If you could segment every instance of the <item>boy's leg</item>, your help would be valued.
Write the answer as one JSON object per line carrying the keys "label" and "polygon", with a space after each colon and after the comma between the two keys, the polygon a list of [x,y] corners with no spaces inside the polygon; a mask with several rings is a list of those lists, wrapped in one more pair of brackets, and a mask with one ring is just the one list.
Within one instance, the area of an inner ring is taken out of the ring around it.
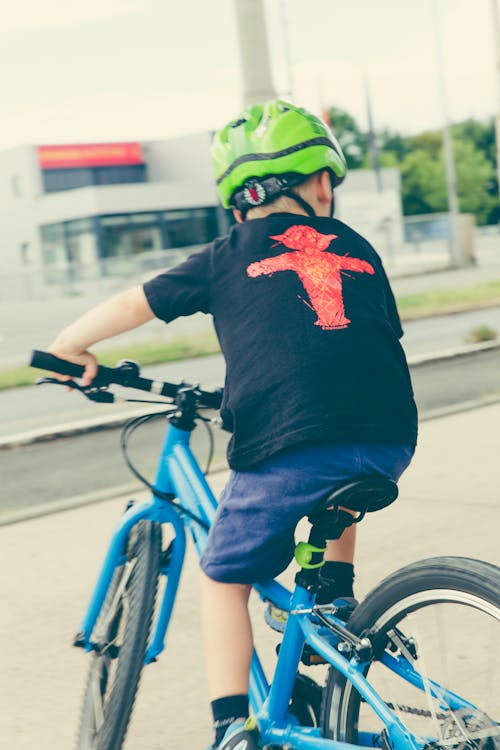
{"label": "boy's leg", "polygon": [[248,609],[249,585],[220,583],[208,577],[202,571],[201,576],[201,615],[202,633],[215,735],[213,748],[217,748],[226,734],[228,728],[238,720],[245,720],[249,714],[248,698],[250,665],[253,649],[253,641],[251,625]]}
{"label": "boy's leg", "polygon": [[356,534],[356,525],[354,524],[345,529],[345,530],[340,538],[336,540],[327,541],[327,549],[324,557],[325,561],[333,561],[353,564],[355,552]]}
{"label": "boy's leg", "polygon": [[321,570],[320,576],[327,585],[318,595],[317,600],[318,604],[326,604],[338,598],[354,598],[353,586],[354,578],[354,560],[356,537],[356,525],[354,524],[345,530],[339,539],[328,541],[324,557],[325,563]]}

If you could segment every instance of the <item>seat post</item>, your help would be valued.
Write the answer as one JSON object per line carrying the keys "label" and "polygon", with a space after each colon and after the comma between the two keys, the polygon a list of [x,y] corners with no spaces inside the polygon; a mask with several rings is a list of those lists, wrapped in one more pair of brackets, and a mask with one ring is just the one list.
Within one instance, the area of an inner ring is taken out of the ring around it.
{"label": "seat post", "polygon": [[[295,558],[302,569],[296,574],[295,582],[312,593],[316,593],[318,589],[319,570],[324,565],[324,553],[326,549],[326,540],[335,540],[341,537],[346,528],[361,521],[367,512],[373,512],[389,506],[398,497],[398,489],[395,482],[382,476],[374,475],[344,484],[325,497],[309,517],[312,526],[308,542],[299,542],[295,550]],[[349,509],[354,515],[343,508]]]}
{"label": "seat post", "polygon": [[319,572],[324,563],[324,556],[327,540],[339,539],[345,530],[358,520],[350,514],[335,507],[319,514],[314,519],[310,530],[308,542],[299,542],[295,550],[295,558],[301,567],[295,578],[295,582],[313,593],[317,592],[318,586]]}

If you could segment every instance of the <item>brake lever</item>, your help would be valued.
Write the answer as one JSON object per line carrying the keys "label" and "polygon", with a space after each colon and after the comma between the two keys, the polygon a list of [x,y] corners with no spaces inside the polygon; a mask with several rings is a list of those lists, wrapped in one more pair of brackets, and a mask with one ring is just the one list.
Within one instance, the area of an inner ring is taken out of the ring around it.
{"label": "brake lever", "polygon": [[103,387],[93,386],[82,386],[74,381],[73,380],[63,381],[55,378],[47,377],[43,377],[36,380],[36,385],[47,384],[53,384],[60,385],[79,391],[87,398],[96,402],[103,403],[114,403],[115,399],[115,395]]}

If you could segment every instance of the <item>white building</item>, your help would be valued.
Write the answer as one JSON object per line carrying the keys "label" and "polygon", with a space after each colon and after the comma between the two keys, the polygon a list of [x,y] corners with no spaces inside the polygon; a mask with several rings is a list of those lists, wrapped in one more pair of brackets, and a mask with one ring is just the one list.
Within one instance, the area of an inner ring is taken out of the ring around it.
{"label": "white building", "polygon": [[45,284],[65,282],[69,275],[78,280],[123,272],[138,255],[149,260],[152,265],[165,265],[165,254],[173,249],[202,244],[227,230],[229,219],[219,205],[212,177],[209,150],[210,136],[208,132],[162,142],[35,146],[20,147],[0,154],[0,234],[2,262],[0,292],[7,286],[12,295],[12,284],[23,284],[23,274],[38,278]]}
{"label": "white building", "polygon": [[[0,273],[0,299],[30,295],[49,285],[75,283],[163,267],[178,259],[179,249],[202,245],[228,230],[231,215],[220,207],[214,185],[210,155],[210,132],[205,132],[164,141],[18,147],[0,154],[0,243],[2,262]],[[376,246],[379,233],[386,244],[388,225],[395,242],[401,238],[401,211],[397,170],[383,170],[384,193],[377,194],[372,174],[368,171],[352,172],[337,192],[337,215],[364,233]]]}
{"label": "white building", "polygon": [[392,260],[398,249],[402,248],[404,241],[404,228],[401,197],[401,179],[399,170],[395,168],[385,168],[380,170],[380,191],[378,190],[375,172],[367,169],[349,171],[345,180],[336,192],[336,215],[365,237],[385,259]]}

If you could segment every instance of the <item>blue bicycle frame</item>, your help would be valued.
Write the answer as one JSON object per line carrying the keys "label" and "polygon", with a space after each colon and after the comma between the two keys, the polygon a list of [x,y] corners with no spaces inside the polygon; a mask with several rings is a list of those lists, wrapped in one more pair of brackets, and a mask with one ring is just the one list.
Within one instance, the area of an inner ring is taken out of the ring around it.
{"label": "blue bicycle frame", "polygon": [[[371,686],[363,674],[367,665],[353,658],[348,661],[336,648],[340,638],[319,622],[312,612],[314,598],[306,589],[297,585],[293,593],[276,581],[272,580],[254,586],[262,599],[272,601],[278,608],[289,611],[289,615],[272,682],[269,684],[257,653],[253,654],[250,678],[250,704],[257,721],[264,744],[288,745],[299,750],[354,750],[355,745],[323,738],[319,728],[300,727],[289,713],[289,703],[305,642],[349,680],[385,725],[391,746],[395,750],[421,750],[424,742],[412,735]],[[155,660],[164,648],[165,635],[171,618],[186,549],[186,524],[190,530],[198,554],[203,553],[208,533],[204,528],[167,502],[153,495],[151,499],[130,507],[120,519],[113,536],[79,633],[80,642],[87,651],[92,650],[92,633],[116,568],[125,562],[123,551],[131,528],[142,519],[173,526],[174,537],[169,562],[160,572],[168,577],[145,658],[146,664]],[[217,502],[189,446],[191,433],[170,425],[167,431],[154,484],[162,492],[173,493],[187,509],[210,525],[216,512]],[[406,658],[384,654],[380,661],[403,679],[439,698],[453,710],[472,707],[469,703],[432,682],[423,679]],[[361,745],[373,747],[377,739],[371,735],[360,735]],[[345,625],[329,614],[332,623]]]}

